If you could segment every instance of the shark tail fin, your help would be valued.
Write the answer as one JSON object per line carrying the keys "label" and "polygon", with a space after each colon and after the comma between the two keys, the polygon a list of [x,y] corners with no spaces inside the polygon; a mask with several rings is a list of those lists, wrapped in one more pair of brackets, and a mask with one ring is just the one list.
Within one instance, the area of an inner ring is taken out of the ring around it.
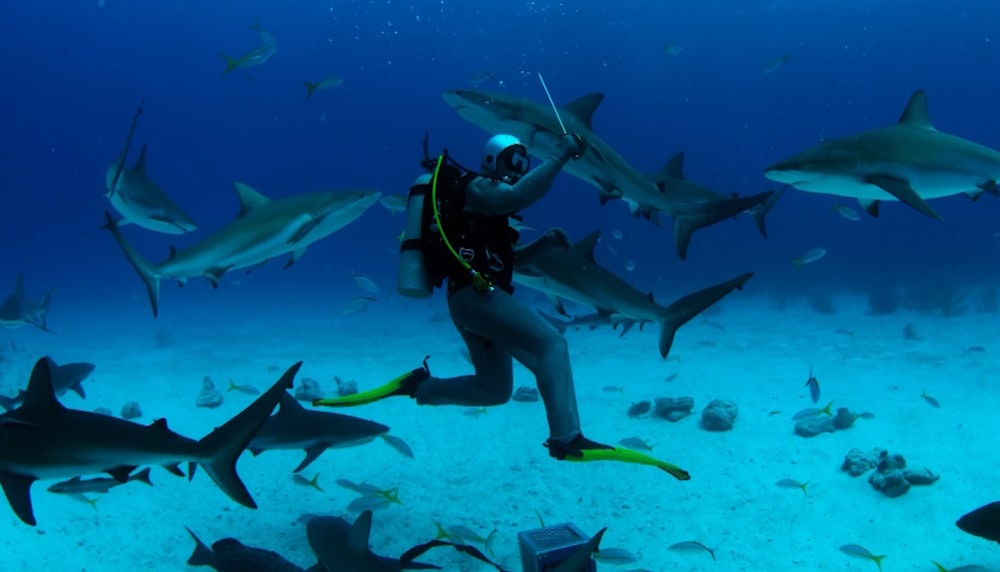
{"label": "shark tail fin", "polygon": [[764,202],[750,211],[754,221],[760,233],[763,238],[768,238],[765,218],[781,196],[782,196],[786,189],[781,189],[768,196]]}
{"label": "shark tail fin", "polygon": [[678,255],[682,260],[686,260],[688,246],[695,231],[733,217],[758,205],[764,204],[773,193],[770,191],[752,196],[683,205],[676,214],[674,226],[674,234],[675,248]]}
{"label": "shark tail fin", "polygon": [[742,289],[743,285],[752,277],[754,273],[746,273],[731,280],[706,288],[685,296],[677,300],[664,309],[661,320],[661,330],[659,344],[659,348],[661,355],[664,359],[668,356],[677,330],[687,322],[719,301],[735,289]]}
{"label": "shark tail fin", "polygon": [[218,56],[225,59],[227,63],[227,65],[221,75],[223,76],[227,75],[233,71],[238,67],[241,62],[241,60],[233,58],[223,53],[219,53]]}
{"label": "shark tail fin", "polygon": [[100,227],[111,231],[116,241],[137,273],[145,284],[150,302],[154,318],[158,316],[158,303],[160,279],[155,267],[139,255],[132,245],[125,239],[120,230],[117,223],[109,213],[105,212],[106,224]]}
{"label": "shark tail fin", "polygon": [[37,317],[37,326],[46,332],[52,332],[47,325],[47,317],[49,310],[49,306],[53,297],[57,290],[53,289],[46,293],[41,302],[41,309]]}
{"label": "shark tail fin", "polygon": [[275,408],[287,390],[292,387],[292,382],[301,365],[300,361],[289,368],[276,383],[250,405],[226,423],[199,441],[200,454],[197,462],[203,466],[216,485],[232,499],[242,505],[252,508],[257,506],[236,471],[237,460]]}
{"label": "shark tail fin", "polygon": [[199,539],[191,529],[185,527],[188,532],[196,544],[196,545],[191,555],[187,561],[187,564],[194,566],[211,566],[214,559],[213,551]]}
{"label": "shark tail fin", "polygon": [[314,92],[319,86],[319,83],[313,83],[303,80],[301,83],[305,86],[307,90],[306,99],[310,99]]}

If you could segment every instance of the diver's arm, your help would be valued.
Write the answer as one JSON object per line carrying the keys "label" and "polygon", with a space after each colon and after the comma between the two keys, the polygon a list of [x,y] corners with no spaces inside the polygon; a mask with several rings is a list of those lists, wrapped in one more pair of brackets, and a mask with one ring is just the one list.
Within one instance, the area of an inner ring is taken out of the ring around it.
{"label": "diver's arm", "polygon": [[491,216],[509,214],[523,209],[540,199],[550,190],[556,176],[569,159],[580,154],[582,150],[582,142],[574,140],[560,140],[559,144],[542,164],[531,170],[513,185],[483,177],[478,177],[470,182],[466,190],[465,211]]}

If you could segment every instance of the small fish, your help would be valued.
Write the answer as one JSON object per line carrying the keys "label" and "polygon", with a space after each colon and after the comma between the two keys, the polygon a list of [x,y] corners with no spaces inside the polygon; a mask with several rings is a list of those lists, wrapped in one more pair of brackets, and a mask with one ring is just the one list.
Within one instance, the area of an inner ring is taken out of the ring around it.
{"label": "small fish", "polygon": [[383,490],[373,485],[366,483],[355,483],[347,479],[337,479],[336,484],[362,495],[371,495],[380,493]]}
{"label": "small fish", "polygon": [[832,406],[833,402],[831,401],[823,409],[811,408],[804,409],[798,412],[793,416],[793,420],[797,421],[804,418],[813,416],[815,415],[824,414],[832,416]]}
{"label": "small fish", "polygon": [[100,497],[95,497],[91,498],[82,493],[68,493],[67,496],[72,499],[89,505],[95,510],[97,510],[97,503],[100,499]]}
{"label": "small fish", "polygon": [[703,318],[702,323],[717,330],[721,331],[725,331],[725,325],[719,322],[711,320],[707,318]]}
{"label": "small fish", "polygon": [[640,559],[632,553],[622,548],[601,548],[593,554],[593,558],[599,562],[614,566],[627,564],[636,562]]}
{"label": "small fish", "polygon": [[825,257],[827,253],[827,250],[823,248],[813,248],[800,257],[792,260],[795,265],[796,270],[799,270],[803,264],[811,263],[819,260]]}
{"label": "small fish", "polygon": [[990,569],[979,565],[964,565],[957,568],[948,569],[936,561],[931,561],[935,566],[939,572],[990,572]]}
{"label": "small fish", "polygon": [[629,437],[619,441],[619,444],[634,450],[643,451],[652,451],[654,446],[654,445],[646,443],[644,440],[638,437]]}
{"label": "small fish", "polygon": [[635,270],[636,266],[636,264],[630,259],[626,258],[624,262],[624,267],[626,271],[631,272]]}
{"label": "small fish", "polygon": [[227,378],[229,382],[229,386],[227,391],[237,391],[251,395],[256,395],[260,394],[260,390],[252,385],[246,384],[239,385],[235,384],[231,378]]}
{"label": "small fish", "polygon": [[379,301],[376,297],[369,296],[354,297],[352,300],[345,305],[342,311],[343,314],[351,314],[362,310],[367,307],[369,303]]}
{"label": "small fish", "polygon": [[541,528],[545,528],[545,522],[542,516],[538,510],[534,509],[535,514],[537,519],[539,523],[539,527]]}
{"label": "small fish", "polygon": [[371,293],[376,295],[380,293],[380,288],[376,283],[369,278],[365,276],[352,271],[351,276],[358,287]]}
{"label": "small fish", "polygon": [[802,490],[803,494],[808,495],[807,488],[809,482],[803,483],[796,480],[789,478],[785,478],[776,482],[775,485],[780,488],[797,488]]}
{"label": "small fish", "polygon": [[392,502],[383,496],[377,495],[368,495],[357,498],[347,505],[347,510],[353,512],[362,512],[368,510],[376,510],[383,509],[389,506]]}
{"label": "small fish", "polygon": [[859,214],[853,209],[849,207],[838,205],[833,206],[833,210],[839,214],[844,218],[850,221],[858,222],[862,219]]}
{"label": "small fish", "polygon": [[779,410],[770,410],[768,414],[769,416],[773,416],[780,415],[782,412]]}
{"label": "small fish", "polygon": [[715,340],[709,340],[705,339],[698,341],[697,345],[701,347],[711,347],[713,348],[718,347],[718,342]]}
{"label": "small fish", "polygon": [[940,408],[940,404],[937,399],[927,394],[925,389],[921,395],[921,396],[928,404],[935,408]]}
{"label": "small fish", "polygon": [[486,407],[480,407],[476,408],[468,408],[463,410],[462,414],[465,416],[474,417],[478,417],[487,414],[488,412]]}
{"label": "small fish", "polygon": [[857,415],[858,418],[867,419],[874,419],[875,415],[871,412],[862,412],[858,414]]}
{"label": "small fish", "polygon": [[805,382],[805,387],[809,387],[810,396],[813,403],[817,403],[820,397],[820,388],[819,383],[817,378],[813,374],[811,366],[810,368],[809,377],[806,383]]}
{"label": "small fish", "polygon": [[962,354],[971,353],[983,353],[987,350],[982,346],[975,345],[964,348],[963,347]]}
{"label": "small fish", "polygon": [[301,83],[307,88],[306,100],[311,98],[314,92],[328,90],[342,85],[344,81],[341,77],[331,76],[314,83],[303,80]]}
{"label": "small fish", "polygon": [[400,195],[394,194],[383,197],[378,202],[392,214],[397,214],[402,213],[406,210],[407,204],[407,197]]}
{"label": "small fish", "polygon": [[105,477],[101,477],[83,480],[78,476],[71,479],[56,483],[48,487],[47,490],[54,493],[65,494],[80,494],[89,492],[94,493],[106,493],[112,488],[134,481],[142,482],[150,486],[154,486],[150,479],[150,468],[147,468],[128,476],[127,480],[123,482],[113,478]]}
{"label": "small fish", "polygon": [[867,549],[857,544],[848,544],[840,547],[840,551],[846,554],[863,558],[870,560],[875,563],[880,571],[882,570],[881,561],[887,556],[883,555],[876,556]]}
{"label": "small fish", "polygon": [[469,80],[473,85],[478,85],[485,82],[489,80],[496,81],[496,78],[494,74],[487,72],[480,72],[473,75]]}
{"label": "small fish", "polygon": [[312,479],[308,479],[299,473],[293,473],[292,478],[293,482],[300,485],[314,488],[320,492],[324,492],[322,488],[318,483],[319,473],[316,474]]}
{"label": "small fish", "polygon": [[769,62],[763,69],[761,73],[766,74],[772,73],[791,61],[790,57],[786,54]]}
{"label": "small fish", "polygon": [[714,553],[714,549],[711,549],[699,542],[695,541],[685,541],[673,544],[668,547],[669,550],[682,551],[699,550],[708,552],[714,561],[716,558]]}
{"label": "small fish", "polygon": [[849,337],[854,337],[855,333],[854,331],[843,328],[836,328],[833,332],[840,335],[845,335]]}
{"label": "small fish", "polygon": [[381,436],[384,441],[390,446],[401,454],[410,458],[415,458],[412,450],[407,443],[400,438],[389,434],[382,434]]}
{"label": "small fish", "polygon": [[623,234],[620,230],[614,229],[611,234],[612,234],[613,238],[619,240],[623,239]]}
{"label": "small fish", "polygon": [[672,382],[678,379],[679,375],[680,374],[676,372],[668,375],[664,378],[665,383],[666,382]]}
{"label": "small fish", "polygon": [[624,393],[626,387],[622,386],[617,386],[607,385],[602,388],[602,391],[609,393]]}

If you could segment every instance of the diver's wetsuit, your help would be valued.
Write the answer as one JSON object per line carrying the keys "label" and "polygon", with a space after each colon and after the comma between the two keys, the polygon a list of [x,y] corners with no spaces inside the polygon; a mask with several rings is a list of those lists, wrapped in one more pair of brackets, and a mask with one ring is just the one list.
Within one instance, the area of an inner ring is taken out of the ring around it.
{"label": "diver's wetsuit", "polygon": [[[513,387],[512,357],[516,359],[535,375],[538,389],[546,409],[551,440],[568,442],[580,435],[580,423],[567,344],[562,335],[527,306],[512,297],[510,283],[497,282],[493,291],[479,291],[460,275],[449,277],[448,301],[451,318],[467,345],[476,374],[447,378],[430,377],[415,387],[414,396],[418,404],[487,406],[506,403],[512,397]],[[489,216],[508,215],[529,206],[548,192],[557,174],[571,157],[571,150],[560,144],[547,160],[512,185],[482,177],[471,180],[466,187],[465,212]],[[506,260],[505,264],[512,265],[514,260]]]}

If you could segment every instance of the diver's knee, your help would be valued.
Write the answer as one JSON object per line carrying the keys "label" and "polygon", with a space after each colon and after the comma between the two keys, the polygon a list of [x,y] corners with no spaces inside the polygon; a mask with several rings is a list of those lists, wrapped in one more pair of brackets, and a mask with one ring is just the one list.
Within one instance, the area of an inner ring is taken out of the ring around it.
{"label": "diver's knee", "polygon": [[511,400],[513,392],[512,384],[502,388],[496,388],[485,392],[485,397],[483,406],[497,406],[506,404]]}
{"label": "diver's knee", "polygon": [[550,335],[546,336],[544,343],[545,352],[551,354],[568,354],[568,344],[565,337],[554,330]]}

